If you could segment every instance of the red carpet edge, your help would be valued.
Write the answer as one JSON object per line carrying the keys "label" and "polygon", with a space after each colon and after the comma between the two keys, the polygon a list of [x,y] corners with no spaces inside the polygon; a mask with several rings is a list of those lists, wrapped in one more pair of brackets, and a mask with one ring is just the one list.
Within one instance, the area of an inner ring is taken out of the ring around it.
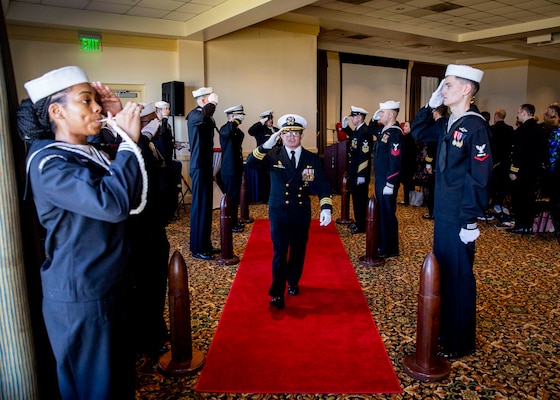
{"label": "red carpet edge", "polygon": [[196,387],[197,392],[250,393],[326,393],[339,394],[400,393],[402,390],[375,324],[354,270],[334,224],[321,228],[317,220],[312,221],[304,271],[300,285],[300,296],[286,296],[286,308],[282,311],[271,308],[268,304],[270,298],[267,294],[271,279],[272,246],[268,220],[256,220],[254,225],[207,356]]}

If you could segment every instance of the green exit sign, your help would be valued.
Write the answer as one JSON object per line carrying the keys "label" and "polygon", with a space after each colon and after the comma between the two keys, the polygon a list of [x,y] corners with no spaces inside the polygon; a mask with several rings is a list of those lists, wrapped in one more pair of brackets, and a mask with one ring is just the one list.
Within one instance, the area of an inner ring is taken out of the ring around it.
{"label": "green exit sign", "polygon": [[91,52],[98,52],[102,51],[102,44],[100,35],[85,34],[80,34],[79,37],[80,47],[80,51]]}

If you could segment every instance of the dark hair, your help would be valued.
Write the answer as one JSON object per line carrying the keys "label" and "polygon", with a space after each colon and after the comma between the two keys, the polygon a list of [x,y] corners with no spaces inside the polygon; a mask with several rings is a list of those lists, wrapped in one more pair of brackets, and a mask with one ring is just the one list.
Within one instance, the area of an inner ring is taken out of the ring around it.
{"label": "dark hair", "polygon": [[437,112],[440,116],[445,117],[449,116],[448,115],[448,107],[442,104],[441,105],[434,109],[433,112]]}
{"label": "dark hair", "polygon": [[520,106],[521,109],[525,111],[530,116],[534,116],[535,112],[535,106],[531,104],[525,103]]}
{"label": "dark hair", "polygon": [[17,126],[19,135],[24,141],[29,143],[39,139],[54,139],[55,135],[55,126],[49,117],[49,106],[53,103],[66,103],[66,95],[68,88],[61,91],[41,99],[34,103],[29,99],[24,99],[19,106],[17,112]]}
{"label": "dark hair", "polygon": [[471,85],[473,89],[473,91],[472,96],[474,97],[478,92],[480,88],[480,87],[479,83],[466,78],[458,77],[456,75],[456,78],[464,83],[467,83]]}
{"label": "dark hair", "polygon": [[560,118],[560,104],[559,106],[557,103],[553,104],[552,104],[547,108],[552,109],[556,112],[557,116],[559,116]]}

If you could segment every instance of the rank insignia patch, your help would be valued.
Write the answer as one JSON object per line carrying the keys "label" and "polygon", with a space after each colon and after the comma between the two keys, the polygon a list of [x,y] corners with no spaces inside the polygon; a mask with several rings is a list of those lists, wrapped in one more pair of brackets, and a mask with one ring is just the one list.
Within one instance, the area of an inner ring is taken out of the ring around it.
{"label": "rank insignia patch", "polygon": [[475,160],[482,161],[486,160],[489,156],[489,154],[485,152],[486,143],[481,145],[475,145],[477,150],[477,154],[474,158]]}

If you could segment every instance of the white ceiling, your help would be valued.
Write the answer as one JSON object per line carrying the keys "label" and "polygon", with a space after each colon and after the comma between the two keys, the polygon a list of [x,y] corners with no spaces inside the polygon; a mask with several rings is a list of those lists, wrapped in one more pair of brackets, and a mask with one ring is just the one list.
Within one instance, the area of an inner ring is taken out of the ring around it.
{"label": "white ceiling", "polygon": [[[320,49],[441,64],[456,63],[468,64],[523,59],[560,63],[560,0],[505,0],[499,1],[477,0],[343,0],[158,0],[2,0],[7,23],[77,29],[86,29],[90,32],[108,32],[134,35],[176,38],[192,40],[209,40],[248,26],[271,19],[303,23],[321,26],[317,44]],[[549,34],[553,39],[547,43],[527,44],[527,38]]]}

